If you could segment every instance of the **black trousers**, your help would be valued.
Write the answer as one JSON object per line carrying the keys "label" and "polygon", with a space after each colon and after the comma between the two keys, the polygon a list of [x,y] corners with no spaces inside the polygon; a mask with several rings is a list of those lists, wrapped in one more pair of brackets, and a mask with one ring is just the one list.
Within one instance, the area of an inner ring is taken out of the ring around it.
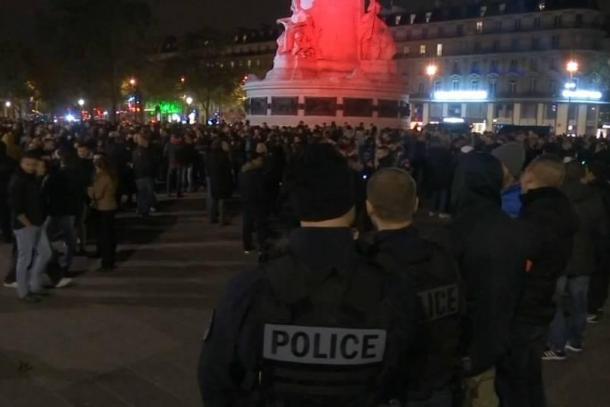
{"label": "black trousers", "polygon": [[591,314],[595,314],[604,307],[609,295],[610,273],[610,262],[605,261],[603,265],[597,268],[597,269],[591,276],[589,287],[589,291],[588,312]]}
{"label": "black trousers", "polygon": [[6,197],[0,197],[0,232],[4,240],[8,242],[13,240],[13,232],[11,226],[11,216],[10,209],[8,205],[5,201],[6,201]]}
{"label": "black trousers", "polygon": [[264,250],[266,241],[268,237],[268,232],[267,217],[264,210],[251,207],[246,204],[244,207],[243,220],[243,228],[242,232],[244,251],[252,251],[254,248],[253,234],[256,233],[257,247],[260,252]]}
{"label": "black trousers", "polygon": [[544,352],[549,329],[547,325],[533,325],[517,323],[513,328],[511,334],[512,345],[509,352],[498,365],[496,371],[496,391],[500,400],[500,407],[546,407],[546,400],[542,372],[542,363],[541,358]]}
{"label": "black trousers", "polygon": [[16,272],[17,252],[18,252],[17,248],[17,244],[16,240],[13,240],[12,248],[11,259],[9,266],[9,268],[4,280],[5,283],[12,283],[16,282]]}
{"label": "black trousers", "polygon": [[116,249],[117,243],[116,243],[115,220],[115,211],[97,211],[97,246],[99,254],[101,258],[101,264],[102,268],[113,268],[115,264]]}

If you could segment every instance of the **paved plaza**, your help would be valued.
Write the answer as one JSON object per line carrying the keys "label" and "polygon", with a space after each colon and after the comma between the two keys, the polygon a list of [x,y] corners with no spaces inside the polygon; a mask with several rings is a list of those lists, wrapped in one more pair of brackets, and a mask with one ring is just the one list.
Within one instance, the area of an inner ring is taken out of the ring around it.
{"label": "paved plaza", "polygon": [[[242,254],[238,221],[226,228],[208,224],[203,211],[203,198],[195,198],[176,202],[165,202],[159,214],[147,221],[124,215],[119,221],[120,261],[118,271],[110,274],[97,274],[95,261],[78,258],[77,268],[87,270],[74,287],[57,291],[44,304],[28,305],[17,302],[15,290],[3,288],[0,292],[0,407],[162,407],[201,406],[196,378],[196,369],[202,336],[211,310],[228,279],[237,272],[254,264],[255,259]],[[610,407],[610,320],[589,329],[586,353],[565,362],[545,364],[551,407]],[[0,272],[5,273],[9,255],[9,246],[0,246]]]}

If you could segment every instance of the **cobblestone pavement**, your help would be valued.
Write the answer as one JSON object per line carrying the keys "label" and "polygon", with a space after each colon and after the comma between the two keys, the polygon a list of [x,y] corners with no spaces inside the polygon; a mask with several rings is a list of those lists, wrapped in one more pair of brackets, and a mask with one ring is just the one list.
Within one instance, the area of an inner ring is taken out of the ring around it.
{"label": "cobblestone pavement", "polygon": [[[203,211],[203,201],[199,198],[165,203],[155,218],[140,220],[129,216],[120,218],[120,268],[112,274],[97,274],[94,261],[77,258],[77,269],[87,270],[74,287],[58,291],[42,304],[28,305],[17,302],[14,289],[0,289],[0,407],[164,407],[201,406],[196,379],[196,367],[201,340],[210,311],[228,279],[241,268],[252,266],[255,259],[242,255],[238,225],[223,227],[208,224]],[[545,364],[551,407],[610,407],[610,320],[591,329],[585,353],[566,362]],[[5,272],[9,255],[9,246],[0,246],[0,274]]]}

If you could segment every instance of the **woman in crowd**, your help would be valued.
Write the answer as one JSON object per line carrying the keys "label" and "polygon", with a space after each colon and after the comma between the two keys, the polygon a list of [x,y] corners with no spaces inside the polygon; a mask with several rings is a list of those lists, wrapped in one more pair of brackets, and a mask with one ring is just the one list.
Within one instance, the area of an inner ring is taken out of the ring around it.
{"label": "woman in crowd", "polygon": [[108,161],[105,156],[99,155],[94,159],[95,171],[95,176],[93,184],[89,189],[89,196],[92,202],[92,206],[97,212],[97,247],[101,260],[101,267],[99,271],[104,272],[108,272],[113,270],[115,266],[116,240],[115,231],[115,215],[117,208],[117,201],[116,196],[118,183],[115,174],[112,173]]}

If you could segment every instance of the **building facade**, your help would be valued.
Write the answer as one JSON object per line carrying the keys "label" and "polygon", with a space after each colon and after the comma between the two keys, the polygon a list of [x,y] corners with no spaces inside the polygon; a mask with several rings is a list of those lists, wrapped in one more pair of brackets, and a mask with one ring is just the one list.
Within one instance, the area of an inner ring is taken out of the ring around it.
{"label": "building facade", "polygon": [[395,36],[400,46],[400,70],[408,84],[412,110],[412,123],[423,124],[434,122],[465,122],[473,124],[477,131],[491,130],[500,125],[549,126],[558,134],[596,134],[600,124],[600,111],[607,103],[608,57],[604,14],[593,4],[585,1],[576,2],[542,0],[528,1],[508,1],[472,2],[466,6],[448,7],[411,13],[403,11],[389,14],[387,18],[394,21]]}

